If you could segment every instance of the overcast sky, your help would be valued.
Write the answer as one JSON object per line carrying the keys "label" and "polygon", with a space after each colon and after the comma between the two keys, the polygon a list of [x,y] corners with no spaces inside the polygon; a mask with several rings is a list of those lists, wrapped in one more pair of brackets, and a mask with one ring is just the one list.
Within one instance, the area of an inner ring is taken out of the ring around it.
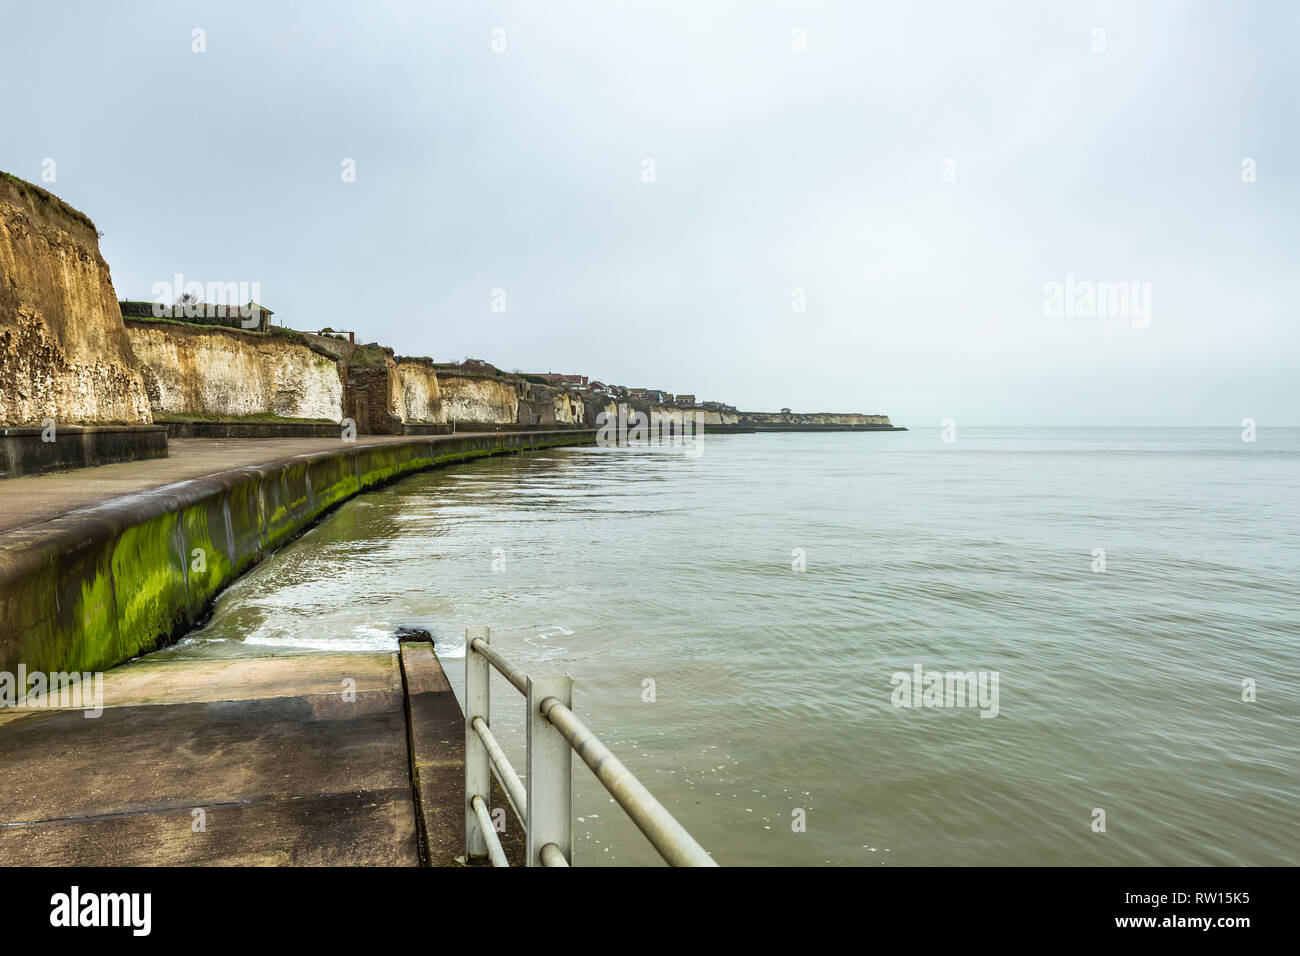
{"label": "overcast sky", "polygon": [[[354,328],[362,339],[446,361],[476,355],[507,369],[568,371],[762,409],[881,412],[908,426],[1050,424],[1300,425],[1300,4],[1285,2],[642,3],[0,2],[0,167],[40,184],[44,160],[54,159],[53,191],[96,220],[119,297],[149,299],[160,280],[260,282],[262,301],[292,328]],[[1149,316],[1050,315],[1045,285],[1078,281],[1150,283]],[[505,289],[505,312],[493,312],[493,289]],[[343,182],[344,160],[355,160],[356,182]]]}

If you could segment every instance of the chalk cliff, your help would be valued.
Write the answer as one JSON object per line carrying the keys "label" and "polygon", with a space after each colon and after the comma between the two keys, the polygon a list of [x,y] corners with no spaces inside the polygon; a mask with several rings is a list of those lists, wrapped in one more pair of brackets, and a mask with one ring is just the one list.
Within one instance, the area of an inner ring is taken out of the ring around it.
{"label": "chalk cliff", "polygon": [[595,426],[600,410],[615,416],[620,402],[648,415],[702,417],[704,426],[752,426],[757,430],[891,429],[888,416],[832,413],[789,414],[693,409],[647,404],[643,389],[635,399],[612,399],[606,387],[572,388],[574,376],[508,374],[478,358],[436,367],[429,359],[396,357],[388,346],[355,343],[350,333],[313,334],[274,329],[268,332],[131,318],[124,322],[92,221],[45,190],[0,173],[0,425],[38,425],[48,417],[60,424],[149,423],[155,420],[274,418],[332,422],[352,418],[360,434],[398,434],[409,425]]}
{"label": "chalk cliff", "polygon": [[0,172],[0,425],[40,424],[47,417],[59,424],[151,423],[150,407],[123,323],[107,263],[99,252],[97,230],[91,220],[54,196],[21,180]]}
{"label": "chalk cliff", "polygon": [[342,416],[342,384],[336,362],[288,336],[206,326],[127,320],[126,326],[154,415],[171,418],[268,415],[284,418],[339,421]]}
{"label": "chalk cliff", "polygon": [[580,397],[569,392],[557,390],[553,398],[555,413],[555,422],[565,424],[582,424],[584,420],[584,403]]}
{"label": "chalk cliff", "polygon": [[511,381],[484,376],[456,374],[440,371],[437,376],[442,408],[443,420],[447,422],[471,422],[487,424],[513,424],[518,421],[519,393]]}
{"label": "chalk cliff", "polygon": [[869,415],[853,413],[793,413],[789,414],[754,412],[738,412],[738,423],[755,425],[812,426],[871,426],[892,427],[889,417],[885,415]]}
{"label": "chalk cliff", "polygon": [[431,363],[409,359],[403,359],[396,362],[396,372],[400,385],[398,401],[400,406],[396,411],[406,423],[442,423],[446,421],[442,408],[442,395],[438,377]]}
{"label": "chalk cliff", "polygon": [[737,424],[738,416],[732,413],[713,410],[656,405],[652,404],[649,408],[650,417],[659,416],[665,420],[676,420],[676,415],[692,423],[691,427],[695,427],[694,423],[701,421],[706,426]]}

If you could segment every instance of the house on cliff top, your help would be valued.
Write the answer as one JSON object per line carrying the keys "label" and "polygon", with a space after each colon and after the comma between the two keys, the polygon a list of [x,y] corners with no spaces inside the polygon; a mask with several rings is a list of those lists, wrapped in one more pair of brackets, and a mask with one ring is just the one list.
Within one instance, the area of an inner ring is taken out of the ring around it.
{"label": "house on cliff top", "polygon": [[275,313],[254,301],[250,300],[244,310],[247,316],[256,320],[254,325],[244,327],[266,332],[272,324],[271,316]]}

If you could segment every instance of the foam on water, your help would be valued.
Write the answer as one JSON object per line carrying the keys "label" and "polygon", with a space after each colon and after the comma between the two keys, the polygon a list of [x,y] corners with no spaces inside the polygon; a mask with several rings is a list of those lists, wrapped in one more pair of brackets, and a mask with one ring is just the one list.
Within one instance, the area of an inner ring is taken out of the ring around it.
{"label": "foam on water", "polygon": [[242,643],[254,646],[335,652],[357,652],[391,650],[399,645],[393,630],[383,630],[367,627],[357,627],[351,637],[324,635],[316,637],[296,636],[282,633],[278,634],[258,633],[245,637]]}

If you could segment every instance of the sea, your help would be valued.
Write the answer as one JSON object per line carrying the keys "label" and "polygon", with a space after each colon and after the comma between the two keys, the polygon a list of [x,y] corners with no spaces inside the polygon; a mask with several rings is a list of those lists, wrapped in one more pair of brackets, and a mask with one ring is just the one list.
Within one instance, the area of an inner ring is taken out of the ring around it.
{"label": "sea", "polygon": [[[706,434],[698,447],[574,447],[489,459],[423,473],[353,499],[221,594],[209,622],[159,654],[171,658],[366,651],[395,647],[398,627],[426,628],[457,695],[463,695],[466,627],[488,625],[493,646],[531,674],[571,674],[576,712],[722,865],[1251,865],[1300,863],[1300,429],[1173,428],[931,428],[901,432]],[[574,759],[575,864],[655,864],[659,856],[579,760]],[[492,727],[517,768],[524,769],[524,699],[500,677],[492,684]]]}

